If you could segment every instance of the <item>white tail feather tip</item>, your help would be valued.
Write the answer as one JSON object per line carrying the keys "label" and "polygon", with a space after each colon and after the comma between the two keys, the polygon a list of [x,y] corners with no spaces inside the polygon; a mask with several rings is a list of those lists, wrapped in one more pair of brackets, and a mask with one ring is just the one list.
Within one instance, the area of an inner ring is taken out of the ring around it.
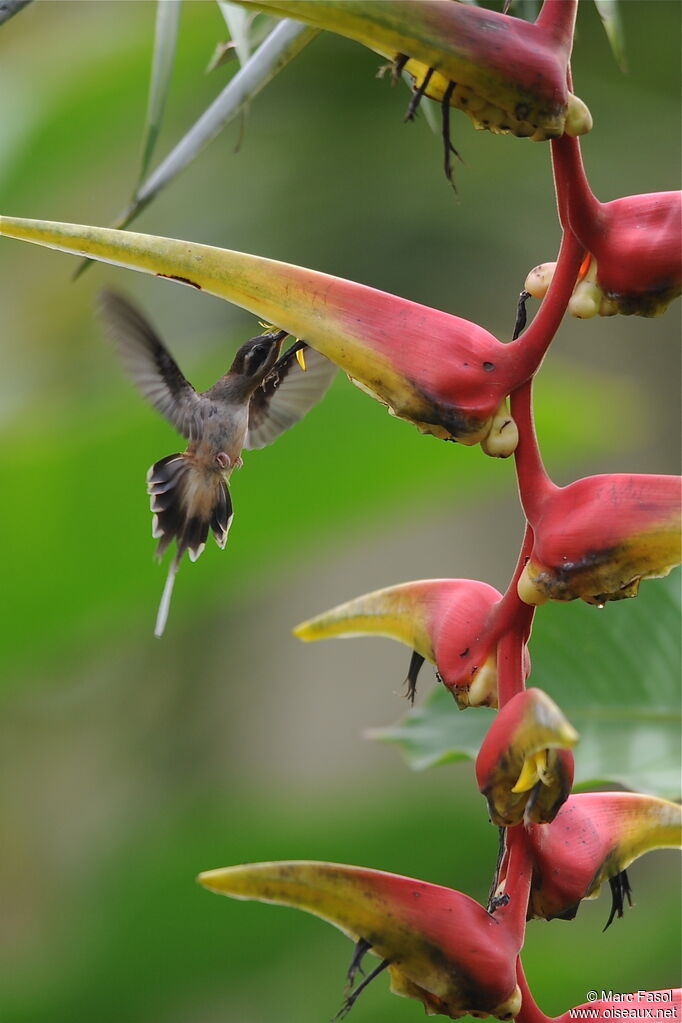
{"label": "white tail feather tip", "polygon": [[175,577],[178,567],[175,557],[170,565],[159,607],[155,625],[154,634],[157,638],[162,636],[167,622],[174,585]]}

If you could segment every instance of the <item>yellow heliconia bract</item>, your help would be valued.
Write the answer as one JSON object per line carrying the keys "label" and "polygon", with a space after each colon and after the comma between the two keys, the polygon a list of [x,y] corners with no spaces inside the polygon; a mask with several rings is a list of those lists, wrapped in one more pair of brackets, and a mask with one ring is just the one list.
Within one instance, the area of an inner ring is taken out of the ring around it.
{"label": "yellow heliconia bract", "polygon": [[531,917],[573,919],[582,900],[598,898],[602,884],[622,872],[638,857],[651,850],[682,847],[682,809],[679,804],[644,794],[625,792],[597,792],[570,795],[552,823],[528,828],[529,845],[534,865],[529,911]]}
{"label": "yellow heliconia bract", "polygon": [[521,1005],[514,967],[523,936],[516,920],[507,924],[490,916],[484,908],[464,893],[407,877],[361,867],[313,861],[286,861],[249,864],[207,871],[199,875],[198,882],[216,893],[295,907],[311,913],[336,926],[355,941],[364,941],[375,955],[388,962],[392,992],[419,1000],[429,1015],[438,1014],[456,1018],[469,1012],[510,1021]]}
{"label": "yellow heliconia bract", "polygon": [[518,595],[527,604],[540,605],[548,600],[567,601],[578,598],[595,605],[636,596],[641,580],[665,576],[680,563],[681,553],[680,519],[682,483],[679,477],[637,474],[612,474],[584,478],[561,488],[551,485],[527,513],[534,532],[533,551],[518,580]]}
{"label": "yellow heliconia bract", "polygon": [[502,828],[522,823],[545,823],[553,819],[569,795],[573,779],[573,759],[570,749],[578,740],[578,735],[554,701],[540,689],[532,688],[517,694],[502,707],[485,736],[476,761],[476,775],[480,790],[487,800],[491,821]]}
{"label": "yellow heliconia bract", "polygon": [[476,128],[540,141],[566,134],[579,135],[591,130],[592,120],[586,105],[565,87],[577,4],[572,0],[547,0],[535,24],[476,6],[438,0],[238,0],[245,7],[295,19],[347,36],[388,58],[413,77],[415,88],[438,102],[445,101],[468,114]]}
{"label": "yellow heliconia bract", "polygon": [[305,641],[363,635],[379,635],[398,640],[435,665],[444,684],[452,693],[461,708],[480,705],[497,706],[496,641],[478,643],[492,610],[501,598],[500,592],[482,581],[463,579],[428,579],[396,585],[369,593],[339,605],[297,626],[293,634]]}
{"label": "yellow heliconia bract", "polygon": [[354,282],[266,258],[192,242],[106,228],[5,217],[0,217],[0,234],[145,272],[219,296],[244,308],[306,342],[344,370],[355,384],[388,406],[391,413],[414,424],[421,432],[471,445],[488,440],[485,451],[498,458],[512,454],[519,436],[505,406],[505,398],[534,371],[545,349],[515,348],[514,344],[503,344],[485,329],[469,321]]}

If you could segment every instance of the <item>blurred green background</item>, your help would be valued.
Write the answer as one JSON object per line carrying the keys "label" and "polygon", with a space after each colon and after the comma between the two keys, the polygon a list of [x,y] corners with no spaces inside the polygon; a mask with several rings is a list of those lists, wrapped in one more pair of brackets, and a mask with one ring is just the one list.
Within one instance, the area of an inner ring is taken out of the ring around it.
{"label": "blurred green background", "polygon": [[[511,465],[419,435],[339,377],[326,401],[273,448],[251,454],[231,487],[237,515],[226,552],[210,547],[197,565],[180,571],[167,634],[160,643],[151,633],[165,570],[155,564],[143,475],[150,463],[178,446],[173,431],[142,403],[121,372],[93,317],[94,294],[104,283],[124,290],[144,305],[195,385],[205,388],[226,368],[237,345],[254,332],[254,319],[209,296],[99,264],[73,285],[74,258],[0,239],[0,303],[3,553],[0,748],[0,1020],[4,1023],[260,1023],[276,1019],[320,1023],[339,1008],[351,945],[330,927],[293,911],[223,900],[195,886],[197,871],[248,860],[313,857],[369,865],[448,884],[485,899],[497,841],[466,763],[413,775],[392,748],[365,741],[362,729],[399,718],[407,652],[389,642],[360,640],[305,647],[289,636],[295,622],[363,591],[424,575],[474,576],[504,588],[514,564],[522,529]],[[242,140],[234,125],[138,220],[137,229],[250,251],[346,276],[475,319],[503,339],[511,335],[517,294],[530,267],[555,256],[559,241],[546,146],[474,132],[463,115],[452,116],[456,143],[463,156],[456,197],[442,175],[440,143],[424,122],[402,124],[408,91],[375,80],[378,58],[347,41],[321,36],[253,103]],[[155,12],[152,2],[35,2],[0,30],[0,200],[3,214],[98,224],[109,223],[130,196],[139,157]],[[537,421],[548,466],[559,483],[596,471],[678,472],[678,306],[658,321],[618,318],[563,325],[537,384]],[[581,3],[574,61],[575,89],[592,109],[596,127],[583,144],[589,179],[600,198],[679,187],[679,4],[631,0],[622,6],[630,69],[625,77],[616,68],[592,4]],[[602,936],[609,896],[583,907],[576,923],[531,924],[524,961],[538,1002],[550,1014],[584,1001],[588,989],[665,988],[676,982],[680,951],[675,855],[657,853],[632,869],[637,906]],[[215,3],[190,1],[184,8],[176,68],[158,153],[163,156],[223,86],[232,70],[203,71],[225,28]],[[356,1023],[421,1019],[418,1005],[389,996],[380,978],[352,1010]]]}

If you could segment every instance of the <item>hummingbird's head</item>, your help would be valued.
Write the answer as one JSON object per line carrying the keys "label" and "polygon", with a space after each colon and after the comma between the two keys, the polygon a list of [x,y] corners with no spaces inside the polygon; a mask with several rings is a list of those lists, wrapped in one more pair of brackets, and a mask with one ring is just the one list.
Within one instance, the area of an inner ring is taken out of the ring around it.
{"label": "hummingbird's head", "polygon": [[256,386],[261,383],[278,359],[282,344],[288,333],[282,330],[274,330],[250,339],[239,348],[230,369],[230,373],[243,377]]}

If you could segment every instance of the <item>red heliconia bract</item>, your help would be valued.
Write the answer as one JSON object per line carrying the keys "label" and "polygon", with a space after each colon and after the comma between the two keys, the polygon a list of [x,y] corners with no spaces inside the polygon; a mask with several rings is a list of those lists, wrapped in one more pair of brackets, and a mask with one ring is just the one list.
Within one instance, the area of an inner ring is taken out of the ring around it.
{"label": "red heliconia bract", "polygon": [[[208,871],[199,875],[198,882],[216,893],[291,906],[312,913],[333,924],[383,960],[388,968],[394,993],[420,1000],[429,1015],[440,1014],[454,1019],[468,1012],[483,1016],[492,1015],[507,1021],[517,1014],[520,1003],[515,971],[516,959],[523,940],[525,921],[517,906],[505,907],[495,919],[470,897],[458,891],[395,874],[353,866],[310,861],[287,861],[244,865]],[[519,887],[527,892],[530,874],[527,860],[519,864]]]}
{"label": "red heliconia bract", "polygon": [[480,442],[488,454],[503,458],[513,453],[519,437],[513,420],[506,410],[506,397],[534,374],[559,323],[570,296],[579,262],[571,251],[552,284],[552,291],[524,337],[505,345],[476,323],[357,283],[274,260],[201,244],[106,228],[4,217],[0,217],[0,234],[140,270],[216,295],[237,304],[304,341],[342,368],[355,383],[387,406],[391,413],[414,424],[422,432],[470,445]]}
{"label": "red heliconia bract", "polygon": [[518,693],[508,701],[497,714],[484,739],[476,761],[476,775],[479,789],[487,799],[491,821],[498,826],[507,827],[522,823],[545,823],[553,820],[570,793],[574,771],[573,757],[570,750],[579,737],[558,707],[542,690],[531,688]]}
{"label": "red heliconia bract", "polygon": [[[519,956],[528,918],[574,918],[582,900],[596,897],[603,882],[610,881],[617,913],[630,889],[624,871],[632,860],[650,849],[681,845],[680,806],[664,800],[628,793],[571,794],[577,734],[556,704],[538,688],[524,689],[530,666],[528,645],[536,604],[580,598],[594,605],[635,595],[642,579],[664,575],[680,561],[680,480],[673,476],[602,475],[557,488],[544,470],[533,425],[531,383],[567,310],[579,316],[620,312],[651,316],[663,311],[682,288],[682,210],[680,193],[663,192],[598,202],[587,183],[576,137],[592,127],[588,109],[573,93],[569,62],[578,0],[545,0],[535,23],[452,0],[240,0],[246,7],[300,19],[360,41],[390,59],[394,75],[411,74],[416,89],[408,120],[424,95],[440,102],[447,175],[451,178],[450,106],[465,110],[477,128],[539,140],[550,139],[562,244],[556,264],[538,267],[527,283],[543,304],[527,330],[523,293],[512,341],[506,345],[477,323],[360,284],[278,261],[202,244],[95,227],[0,216],[0,234],[152,274],[234,302],[298,339],[294,355],[308,345],[342,368],[353,382],[424,433],[481,447],[496,458],[514,454],[526,529],[516,568],[505,594],[475,579],[434,579],[402,584],[364,595],[300,625],[295,633],[305,640],[362,633],[390,636],[413,648],[407,689],[412,698],[423,659],[431,660],[460,707],[482,704],[501,708],[483,740],[476,763],[476,778],[502,839],[488,910],[460,891],[385,872],[312,860],[258,863],[204,872],[198,881],[214,892],[302,908],[334,924],[357,942],[348,977],[351,986],[367,951],[381,958],[380,966],[346,997],[339,1019],[374,975],[386,968],[394,992],[419,1000],[428,1014],[492,1016],[521,1023],[552,1023],[533,1001]],[[625,999],[603,996],[554,1020],[613,1018]],[[638,992],[635,1001],[650,1006],[672,992]],[[147,340],[146,356],[160,360],[158,343]]]}
{"label": "red heliconia bract", "polygon": [[[653,316],[663,313],[670,303],[682,293],[682,191],[672,191],[633,195],[602,203],[592,193],[586,178],[577,140],[562,139],[553,149],[558,194],[565,221],[589,256],[583,267],[584,278],[576,287],[569,309],[575,316],[588,317],[596,314],[609,315],[617,313]],[[542,295],[542,287],[533,294]]]}
{"label": "red heliconia bract", "polygon": [[237,0],[247,7],[301,20],[320,28],[333,31],[355,40],[396,62],[396,66],[411,75],[420,94],[465,111],[477,128],[543,141],[566,133],[573,136],[589,132],[593,122],[585,104],[567,89],[567,69],[572,46],[577,3],[573,0],[546,0],[535,23],[480,7],[437,0],[301,0]]}
{"label": "red heliconia bract", "polygon": [[529,917],[573,919],[583,899],[597,898],[602,883],[618,875],[643,853],[655,849],[680,847],[682,840],[682,818],[680,805],[656,797],[630,792],[600,792],[570,795],[551,824],[529,826],[528,832],[529,849],[533,865],[533,877],[529,906]]}
{"label": "red heliconia bract", "polygon": [[[432,579],[405,583],[375,591],[337,606],[298,625],[293,632],[304,641],[359,635],[378,635],[396,639],[411,647],[418,655],[434,664],[443,683],[452,693],[460,708],[471,706],[497,706],[497,644],[496,615],[502,596],[495,588],[477,580],[459,579]],[[530,669],[528,655],[525,649],[526,675]]]}
{"label": "red heliconia bract", "polygon": [[563,601],[579,598],[596,605],[637,595],[641,580],[664,576],[680,562],[680,499],[682,495],[680,478],[673,476],[612,474],[585,478],[561,488],[550,485],[523,499],[534,534],[532,554],[519,579],[518,590],[522,599],[529,604],[540,604],[549,599]]}

